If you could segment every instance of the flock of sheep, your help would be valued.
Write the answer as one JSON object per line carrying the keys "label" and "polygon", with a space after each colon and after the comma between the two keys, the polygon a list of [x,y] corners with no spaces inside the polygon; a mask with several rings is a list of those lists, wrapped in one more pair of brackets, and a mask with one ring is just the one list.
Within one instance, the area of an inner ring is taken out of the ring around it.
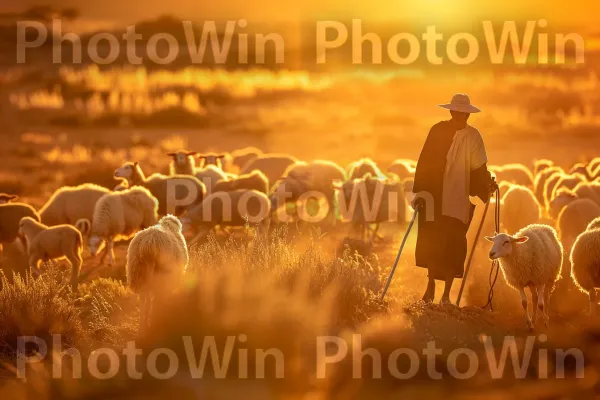
{"label": "flock of sheep", "polygon": [[[407,194],[411,192],[415,161],[398,159],[383,172],[371,159],[360,159],[344,168],[333,162],[322,160],[306,162],[286,154],[267,154],[253,147],[222,154],[199,154],[187,151],[168,153],[171,158],[170,175],[154,174],[146,176],[138,162],[127,162],[115,171],[114,178],[120,183],[112,190],[92,184],[59,188],[38,212],[27,204],[16,202],[16,196],[0,193],[0,261],[2,256],[2,245],[22,239],[32,271],[38,273],[39,262],[66,257],[72,267],[72,289],[77,290],[84,244],[87,240],[91,255],[114,265],[114,242],[131,239],[127,255],[127,279],[130,286],[140,293],[142,308],[141,325],[147,324],[151,299],[162,292],[156,288],[158,282],[163,287],[183,274],[188,262],[187,247],[217,227],[226,232],[228,228],[245,227],[252,221],[258,226],[257,233],[268,232],[269,224],[301,220],[333,226],[341,220],[350,221],[350,228],[362,235],[361,240],[372,241],[378,237],[377,229],[382,222],[405,223],[408,210]],[[507,283],[520,291],[529,327],[534,325],[537,304],[546,323],[548,318],[546,309],[551,292],[563,269],[563,253],[570,255],[572,279],[581,290],[589,294],[591,311],[595,306],[595,288],[600,286],[600,157],[586,164],[577,164],[567,171],[548,160],[537,160],[532,169],[520,164],[489,166],[501,185],[501,232],[487,239],[493,242],[489,257],[498,259]],[[527,314],[526,286],[531,290],[534,307],[534,322]],[[493,213],[487,213],[483,233],[494,233]],[[320,219],[306,211],[311,200],[319,205]],[[474,224],[479,223],[482,207],[477,207]],[[183,232],[194,238],[187,243]]]}

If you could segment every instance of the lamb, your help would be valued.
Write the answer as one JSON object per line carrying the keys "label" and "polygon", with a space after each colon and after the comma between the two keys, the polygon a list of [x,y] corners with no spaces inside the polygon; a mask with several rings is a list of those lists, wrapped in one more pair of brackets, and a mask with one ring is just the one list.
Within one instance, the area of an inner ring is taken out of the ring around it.
{"label": "lamb", "polygon": [[267,178],[261,171],[252,171],[251,173],[239,176],[233,179],[218,181],[213,188],[213,192],[226,191],[233,191],[242,189],[249,190],[256,190],[263,193],[268,194],[269,190],[269,183]]}
{"label": "lamb", "polygon": [[[349,180],[344,183],[337,181],[333,183],[333,187],[338,189],[338,203],[340,207],[340,214],[345,218],[350,220],[355,228],[362,228],[362,240],[371,240],[377,236],[377,231],[381,222],[391,221],[403,224],[406,220],[406,199],[403,184],[396,180],[383,180],[368,174],[360,179]],[[376,224],[376,227],[370,239],[366,236],[368,224]]]}
{"label": "lamb", "polygon": [[91,222],[93,219],[94,208],[96,203],[101,197],[110,192],[108,189],[97,185],[88,183],[73,187],[67,186],[62,187],[55,191],[48,201],[42,207],[39,212],[42,223],[48,226],[52,226],[66,224],[75,225],[79,220],[86,219]]}
{"label": "lamb", "polygon": [[222,181],[226,181],[229,179],[226,173],[219,168],[214,165],[209,165],[205,168],[199,169],[196,170],[195,177],[197,179],[205,185],[207,193],[211,193],[215,191],[215,187],[218,183]]}
{"label": "lamb", "polygon": [[96,204],[89,237],[90,254],[94,257],[106,247],[101,258],[101,264],[108,253],[109,258],[108,265],[114,265],[114,255],[113,246],[115,241],[130,239],[137,231],[152,226],[158,222],[158,200],[145,188],[137,186],[120,192],[115,192],[104,195]]}
{"label": "lamb", "polygon": [[544,193],[546,181],[555,173],[560,173],[564,172],[561,167],[556,166],[552,166],[543,170],[536,174],[534,182],[534,192],[536,197],[540,203],[545,206],[546,205]]}
{"label": "lamb", "polygon": [[537,177],[539,173],[549,168],[554,166],[554,162],[550,160],[546,159],[538,159],[534,161],[534,166],[533,175]]}
{"label": "lamb", "polygon": [[0,204],[4,204],[12,202],[18,199],[18,196],[16,195],[8,194],[4,193],[0,193]]}
{"label": "lamb", "polygon": [[502,209],[503,214],[501,221],[506,231],[510,233],[514,233],[526,226],[538,223],[542,215],[542,209],[531,189],[522,186],[512,185],[501,199]]}
{"label": "lamb", "polygon": [[[159,215],[165,215],[168,213],[179,215],[188,207],[192,206],[201,202],[206,192],[205,185],[194,176],[182,175],[177,175],[167,176],[160,174],[154,174],[146,178],[138,162],[127,162],[115,171],[114,177],[127,180],[129,187],[140,186],[147,188],[150,192],[158,201],[159,207],[158,211]],[[174,204],[179,202],[181,205]]]}
{"label": "lamb", "polygon": [[261,227],[264,227],[265,221],[270,221],[268,217],[271,209],[271,205],[269,199],[264,193],[254,190],[237,190],[226,192],[218,192],[210,194],[205,198],[201,204],[187,210],[180,218],[183,225],[183,231],[195,235],[190,242],[190,246],[195,243],[204,236],[217,225],[222,227],[237,226],[244,226],[250,223],[259,223]]}
{"label": "lamb", "polygon": [[270,184],[272,184],[284,176],[284,174],[289,167],[298,161],[295,157],[281,154],[265,154],[250,161],[241,169],[240,174],[244,175],[256,170],[261,171],[267,178]]}
{"label": "lamb", "polygon": [[168,215],[161,218],[157,224],[136,233],[128,247],[126,264],[127,282],[132,289],[140,295],[141,310],[140,321],[140,331],[148,326],[150,312],[153,300],[165,294],[177,284],[187,267],[189,259],[185,238],[182,233],[182,223],[173,215]]}
{"label": "lamb", "polygon": [[39,271],[38,266],[41,261],[46,262],[53,259],[67,259],[71,266],[71,287],[73,291],[77,291],[79,275],[82,263],[82,254],[83,240],[80,232],[74,227],[70,225],[58,225],[50,227],[41,223],[30,217],[24,217],[19,224],[19,235],[25,238],[29,260],[28,265],[34,271]]}
{"label": "lamb", "polygon": [[399,177],[401,181],[402,180],[410,177],[414,177],[414,175],[416,168],[416,163],[414,160],[406,159],[396,159],[388,168],[388,173],[392,173]]}
{"label": "lamb", "polygon": [[215,153],[203,153],[205,154],[200,154],[196,157],[200,160],[200,168],[205,168],[210,165],[212,165],[221,170],[224,170],[223,166],[225,158],[231,159],[230,155],[226,153],[219,154]]}
{"label": "lamb", "polygon": [[580,290],[589,296],[590,304],[589,310],[591,315],[596,315],[596,288],[600,286],[600,218],[597,218],[589,225],[587,230],[579,235],[574,243],[570,254],[571,270],[571,276],[575,284]]}
{"label": "lamb", "polygon": [[[298,162],[290,166],[284,173],[284,178],[278,181],[273,187],[271,200],[272,204],[276,209],[283,205],[281,200],[288,202],[296,202],[300,199],[302,195],[308,192],[315,192],[320,194],[328,203],[329,207],[329,217],[335,218],[334,207],[330,207],[335,204],[335,190],[332,184],[335,181],[346,181],[346,176],[345,171],[336,164],[330,161],[322,160],[317,160],[309,163],[303,162]],[[281,198],[281,194],[285,194],[285,198]]]}
{"label": "lamb", "polygon": [[348,165],[346,169],[349,180],[360,179],[369,174],[374,177],[385,179],[385,175],[381,171],[375,162],[369,158],[362,158],[362,159],[355,161]]}
{"label": "lamb", "polygon": [[[493,243],[489,256],[491,260],[498,259],[505,279],[508,285],[520,292],[522,304],[525,313],[527,325],[531,331],[537,316],[536,303],[542,315],[544,324],[548,326],[549,319],[546,309],[554,284],[560,278],[563,260],[563,249],[556,232],[553,228],[547,225],[533,224],[522,229],[513,236],[505,233],[498,234],[493,237],[486,236],[486,240]],[[529,287],[532,299],[533,315],[533,323],[528,311],[525,287]]]}
{"label": "lamb", "polygon": [[600,216],[600,206],[591,200],[589,199],[577,199],[565,207],[560,213],[557,219],[557,226],[560,236],[561,241],[566,250],[570,252],[573,244],[578,236],[587,229],[588,224],[596,218]]}
{"label": "lamb", "polygon": [[0,261],[2,261],[3,255],[3,245],[14,242],[19,236],[19,224],[22,218],[29,217],[36,221],[40,221],[39,215],[34,208],[27,204],[23,203],[8,203],[6,204],[0,204]]}
{"label": "lamb", "polygon": [[530,170],[525,166],[521,164],[517,163],[514,163],[501,166],[491,166],[490,170],[494,172],[496,176],[498,182],[504,181],[516,184],[527,187],[532,187],[533,183],[533,176]]}
{"label": "lamb", "polygon": [[245,147],[245,148],[235,150],[235,151],[231,152],[232,163],[232,167],[235,167],[237,170],[237,172],[241,171],[245,166],[247,164],[251,161],[263,155],[263,152],[259,149],[255,147]]}
{"label": "lamb", "polygon": [[195,157],[197,153],[193,151],[179,150],[181,151],[167,153],[168,156],[173,157],[169,165],[170,175],[194,175],[196,167],[195,162]]}

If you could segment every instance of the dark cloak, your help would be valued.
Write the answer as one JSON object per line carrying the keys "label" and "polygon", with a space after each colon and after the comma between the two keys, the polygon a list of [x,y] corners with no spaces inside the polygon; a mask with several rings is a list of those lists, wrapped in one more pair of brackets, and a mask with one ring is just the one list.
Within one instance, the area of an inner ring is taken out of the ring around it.
{"label": "dark cloak", "polygon": [[[434,205],[433,209],[434,213],[433,220],[427,217],[426,212],[418,212],[418,231],[415,255],[417,267],[429,268],[429,277],[438,280],[445,280],[451,277],[462,278],[464,273],[464,267],[467,251],[467,241],[466,236],[473,214],[475,206],[471,203],[469,220],[467,224],[458,219],[441,214],[443,182],[447,156],[456,130],[450,121],[442,121],[431,128],[420,155],[416,168],[413,189],[413,193],[426,192],[433,196]],[[475,170],[471,171],[469,192],[471,196],[477,196],[484,202],[488,201],[490,192],[491,176],[485,164]]]}

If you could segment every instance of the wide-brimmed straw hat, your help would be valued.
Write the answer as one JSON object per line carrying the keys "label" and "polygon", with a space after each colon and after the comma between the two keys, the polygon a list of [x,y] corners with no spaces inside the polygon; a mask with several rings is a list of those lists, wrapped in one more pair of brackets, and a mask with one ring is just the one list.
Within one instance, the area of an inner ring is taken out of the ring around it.
{"label": "wide-brimmed straw hat", "polygon": [[439,106],[448,110],[466,113],[477,113],[482,110],[471,104],[469,96],[465,94],[455,94],[452,98],[451,102],[447,104],[440,104]]}

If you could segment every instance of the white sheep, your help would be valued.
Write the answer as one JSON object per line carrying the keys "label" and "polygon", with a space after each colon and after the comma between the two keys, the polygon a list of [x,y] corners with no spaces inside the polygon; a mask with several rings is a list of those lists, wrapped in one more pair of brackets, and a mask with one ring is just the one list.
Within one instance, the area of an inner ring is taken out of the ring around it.
{"label": "white sheep", "polygon": [[140,321],[140,329],[148,327],[149,315],[153,301],[166,294],[175,287],[187,267],[189,259],[185,238],[182,233],[182,223],[171,214],[161,218],[157,224],[136,233],[128,246],[126,268],[128,285],[140,295],[141,310]]}
{"label": "white sheep", "polygon": [[544,159],[537,159],[536,161],[535,159],[533,173],[536,178],[540,172],[545,170],[554,166],[554,162],[552,160]]}
{"label": "white sheep", "polygon": [[40,221],[39,215],[35,209],[29,205],[24,203],[9,203],[5,204],[0,204],[0,262],[3,258],[3,245],[14,242],[19,236],[19,224],[22,218],[30,217],[36,221]]}
{"label": "white sheep", "polygon": [[305,162],[297,162],[289,167],[285,172],[283,178],[275,183],[272,192],[271,203],[276,208],[282,207],[286,203],[296,203],[302,198],[301,196],[309,192],[320,195],[322,200],[327,201],[329,209],[329,214],[330,219],[335,219],[335,189],[332,183],[338,181],[344,182],[346,179],[346,173],[341,167],[332,161],[322,160],[317,160],[309,163]]}
{"label": "white sheep", "polygon": [[531,189],[518,185],[512,185],[505,193],[501,200],[501,221],[506,231],[512,234],[526,226],[538,223],[542,215],[542,209]]}
{"label": "white sheep", "polygon": [[224,170],[225,159],[229,160],[228,163],[230,163],[231,157],[228,153],[219,153],[221,154],[213,153],[204,153],[202,154],[198,154],[197,157],[200,161],[200,168],[205,168],[210,165],[214,166],[221,170]]}
{"label": "white sheep", "polygon": [[258,224],[262,226],[268,219],[271,209],[271,205],[269,199],[264,193],[254,190],[236,190],[234,191],[213,193],[208,195],[201,204],[195,206],[187,210],[180,218],[183,225],[183,231],[189,234],[194,234],[194,238],[189,242],[190,246],[196,242],[217,226],[224,227],[240,227],[249,224]]}
{"label": "white sheep", "polygon": [[62,187],[55,191],[48,201],[42,207],[39,212],[42,224],[50,226],[65,224],[75,225],[79,220],[86,219],[91,222],[93,219],[94,208],[96,203],[101,197],[111,191],[98,185],[88,183],[73,187],[67,186]]}
{"label": "white sheep", "polygon": [[557,219],[557,226],[561,241],[566,251],[570,252],[574,242],[579,235],[587,229],[588,224],[596,218],[600,216],[600,207],[596,203],[589,199],[577,199],[566,206],[560,213]]}
{"label": "white sheep", "polygon": [[66,224],[49,227],[41,223],[30,217],[26,217],[20,220],[19,229],[19,235],[25,238],[28,256],[29,258],[28,265],[34,272],[39,272],[38,267],[40,262],[46,262],[56,259],[67,259],[71,266],[71,278],[70,282],[73,291],[77,291],[79,275],[82,263],[82,258],[83,242],[81,234],[75,227]]}
{"label": "white sheep", "polygon": [[247,174],[255,170],[261,171],[267,178],[270,184],[273,185],[278,180],[283,177],[286,170],[298,161],[295,157],[283,154],[263,154],[251,160],[240,170],[240,174]]}
{"label": "white sheep", "polygon": [[216,183],[212,189],[213,192],[224,191],[231,191],[243,189],[248,190],[256,190],[266,194],[269,192],[269,185],[268,178],[261,172],[255,170],[248,174],[242,175],[226,180],[221,180]]}
{"label": "white sheep", "polygon": [[556,173],[560,173],[564,172],[561,167],[556,166],[552,166],[542,170],[535,175],[534,186],[534,192],[537,198],[541,205],[546,206],[544,193],[546,181],[549,179],[552,174]]}
{"label": "white sheep", "polygon": [[13,202],[19,198],[17,197],[19,196],[5,193],[0,193],[0,204],[4,204],[8,203]]}
{"label": "white sheep", "polygon": [[[187,208],[201,202],[206,192],[206,186],[193,176],[183,175],[177,175],[167,176],[160,174],[153,174],[146,178],[138,162],[127,162],[115,171],[114,177],[118,179],[123,179],[127,180],[129,187],[139,186],[147,188],[150,192],[158,201],[159,207],[158,211],[159,215],[165,215],[168,213],[179,215]],[[174,205],[175,201],[183,203],[180,205]]]}
{"label": "white sheep", "polygon": [[499,182],[504,181],[528,187],[532,187],[533,183],[533,176],[531,172],[527,167],[522,164],[518,163],[514,163],[510,164],[506,164],[501,166],[490,166],[490,171],[494,172],[496,176],[496,180]]}
{"label": "white sheep", "polygon": [[369,158],[363,158],[349,164],[346,168],[347,175],[349,180],[360,179],[369,173],[372,177],[376,177],[381,179],[385,179],[386,177],[381,171],[375,162]]}
{"label": "white sheep", "polygon": [[416,168],[416,163],[414,160],[406,159],[397,159],[388,167],[387,172],[395,175],[401,180],[403,180],[410,177],[414,177],[414,175]]}
{"label": "white sheep", "polygon": [[173,157],[169,165],[170,175],[194,175],[196,167],[195,162],[195,157],[197,153],[192,151],[179,150],[181,151],[167,153],[168,156]]}
{"label": "white sheep", "polygon": [[250,146],[244,148],[235,150],[231,152],[232,163],[232,167],[236,168],[236,172],[242,171],[246,164],[251,161],[263,155],[263,152],[259,149],[255,147]]}
{"label": "white sheep", "polygon": [[597,218],[589,225],[587,230],[579,235],[574,243],[570,254],[571,268],[571,276],[576,286],[583,292],[589,296],[590,304],[590,314],[594,315],[596,312],[596,288],[600,287],[600,218]]}
{"label": "white sheep", "polygon": [[115,241],[130,239],[137,231],[156,224],[158,220],[158,202],[147,189],[138,186],[119,192],[115,192],[104,195],[96,204],[89,237],[90,255],[95,256],[106,247],[101,258],[102,263],[108,253],[109,258],[108,265],[114,265],[114,255],[113,246]]}
{"label": "white sheep", "polygon": [[[486,236],[486,240],[493,242],[489,255],[490,259],[498,259],[505,279],[508,285],[520,292],[522,304],[526,318],[527,326],[532,329],[537,316],[536,307],[540,309],[544,323],[547,327],[549,320],[547,309],[550,295],[556,282],[560,277],[563,259],[563,249],[554,229],[547,225],[534,224],[523,228],[513,236],[505,233],[500,233],[493,237]],[[525,290],[526,286],[530,289],[532,298],[533,322],[529,315]]]}
{"label": "white sheep", "polygon": [[197,179],[204,184],[207,193],[211,193],[215,191],[215,187],[219,182],[229,180],[228,176],[223,170],[219,168],[214,165],[208,165],[206,168],[197,169],[194,176]]}

